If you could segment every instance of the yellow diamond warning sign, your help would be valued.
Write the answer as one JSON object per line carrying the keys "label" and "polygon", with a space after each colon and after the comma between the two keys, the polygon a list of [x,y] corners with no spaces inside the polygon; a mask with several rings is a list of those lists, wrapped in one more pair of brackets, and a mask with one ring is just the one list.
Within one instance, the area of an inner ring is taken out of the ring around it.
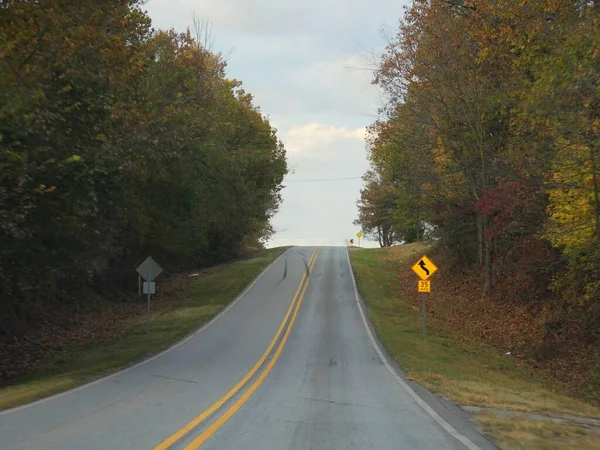
{"label": "yellow diamond warning sign", "polygon": [[435,273],[438,269],[431,260],[424,255],[422,258],[421,257],[413,267],[412,265],[412,269],[417,275],[422,280],[426,280]]}

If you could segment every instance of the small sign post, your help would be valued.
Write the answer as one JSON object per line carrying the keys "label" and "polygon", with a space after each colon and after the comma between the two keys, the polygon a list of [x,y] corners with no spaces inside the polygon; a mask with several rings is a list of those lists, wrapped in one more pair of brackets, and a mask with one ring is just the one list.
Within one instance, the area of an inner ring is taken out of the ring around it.
{"label": "small sign post", "polygon": [[151,294],[155,294],[155,283],[151,282],[155,278],[162,272],[162,268],[149,256],[143,263],[138,266],[136,270],[139,274],[145,281],[143,290],[147,295],[147,314],[146,333],[149,333],[150,329],[150,308]]}
{"label": "small sign post", "polygon": [[[149,333],[150,329],[150,303],[151,295],[149,287],[147,290],[147,314],[146,333]],[[146,264],[147,270],[147,274],[146,283],[150,283],[152,279],[152,265],[150,264]]]}
{"label": "small sign post", "polygon": [[427,279],[432,276],[438,269],[432,261],[424,255],[419,261],[412,266],[412,270],[416,273],[419,278],[417,290],[422,294],[422,332],[424,336],[426,333],[426,309],[427,293],[431,293],[431,282]]}
{"label": "small sign post", "polygon": [[363,236],[363,234],[360,230],[356,235],[357,236],[359,241],[358,240],[359,247],[360,249],[360,241]]}

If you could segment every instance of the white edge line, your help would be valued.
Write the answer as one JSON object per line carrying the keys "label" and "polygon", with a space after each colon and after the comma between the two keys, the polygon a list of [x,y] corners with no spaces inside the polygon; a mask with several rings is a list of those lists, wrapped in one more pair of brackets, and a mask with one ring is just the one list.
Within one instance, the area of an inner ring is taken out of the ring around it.
{"label": "white edge line", "polygon": [[157,354],[131,366],[77,387],[23,405],[0,411],[0,416],[11,413],[33,406],[79,391],[123,374],[133,369],[141,366],[156,359],[170,351],[184,344],[214,323],[229,310],[261,279],[263,275],[283,257],[292,247],[290,247],[259,273],[252,283],[247,286],[228,306],[199,329],[190,333],[189,335],[173,345]]}
{"label": "white edge line", "polygon": [[372,333],[367,320],[365,313],[361,304],[357,286],[351,264],[348,249],[345,249],[352,281],[354,289],[356,302],[364,325],[370,340],[376,351],[383,363],[394,377],[418,404],[443,428],[451,435],[462,443],[470,450],[481,450],[480,448],[446,421],[427,404],[397,373],[391,365],[379,346]]}

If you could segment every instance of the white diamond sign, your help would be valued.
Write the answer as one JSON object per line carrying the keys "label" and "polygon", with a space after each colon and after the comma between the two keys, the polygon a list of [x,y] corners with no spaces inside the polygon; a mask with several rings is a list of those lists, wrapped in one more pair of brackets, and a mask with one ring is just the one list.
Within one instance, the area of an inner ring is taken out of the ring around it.
{"label": "white diamond sign", "polygon": [[[155,261],[149,256],[143,263],[138,266],[136,270],[145,281],[151,281],[155,279],[163,270],[156,261]],[[148,274],[150,276],[148,279]]]}

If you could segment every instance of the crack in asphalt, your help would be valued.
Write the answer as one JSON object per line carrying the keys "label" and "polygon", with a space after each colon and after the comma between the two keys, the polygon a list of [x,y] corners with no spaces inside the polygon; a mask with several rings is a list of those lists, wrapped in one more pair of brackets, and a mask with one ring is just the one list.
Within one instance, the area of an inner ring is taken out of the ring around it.
{"label": "crack in asphalt", "polygon": [[286,257],[284,261],[284,271],[282,279],[280,280],[278,284],[279,284],[285,280],[287,276],[288,270],[288,258]]}
{"label": "crack in asphalt", "polygon": [[156,374],[153,376],[160,378],[177,381],[185,382],[195,384],[199,384],[199,382],[191,380],[184,379],[173,377],[166,376],[162,375],[156,375]]}

